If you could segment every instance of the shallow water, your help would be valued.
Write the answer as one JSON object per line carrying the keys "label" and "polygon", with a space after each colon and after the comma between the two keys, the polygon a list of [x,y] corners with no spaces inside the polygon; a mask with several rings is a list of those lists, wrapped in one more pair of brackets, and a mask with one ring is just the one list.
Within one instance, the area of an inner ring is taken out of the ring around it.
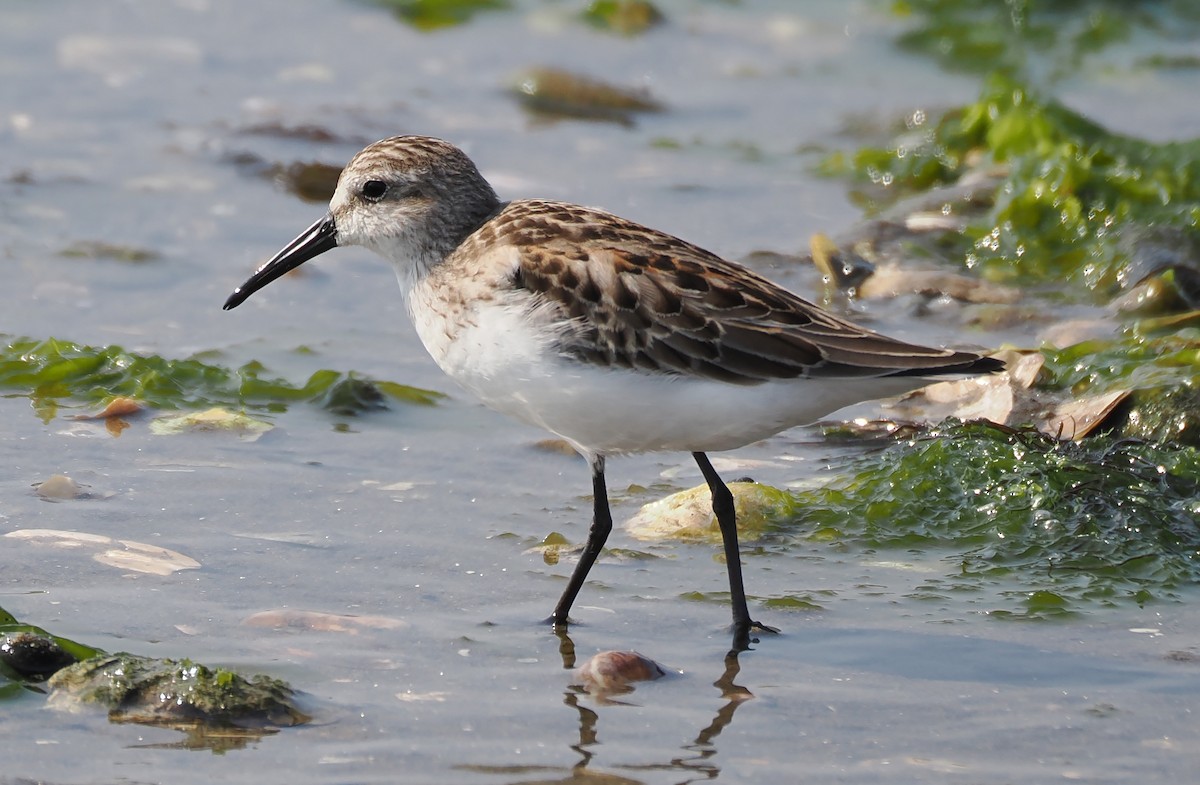
{"label": "shallow water", "polygon": [[[571,22],[572,4],[529,4],[438,33],[420,34],[366,3],[96,2],[17,4],[6,9],[0,48],[0,243],[8,288],[0,330],[183,357],[202,350],[224,365],[256,360],[298,382],[320,367],[352,371],[450,393],[438,407],[405,406],[348,420],[302,404],[273,419],[277,428],[252,443],[217,434],[154,437],[142,419],[115,439],[98,423],[37,419],[26,398],[0,398],[0,529],[68,529],[165,546],[204,565],[166,577],[121,573],[88,553],[0,540],[0,604],[20,619],[96,646],[266,671],[304,690],[317,721],[221,755],[175,749],[180,733],[46,711],[40,695],[5,702],[0,720],[5,782],[618,782],[757,781],[1188,782],[1200,761],[1194,710],[1200,702],[1194,586],[1175,604],[1101,609],[1058,623],[1006,623],[989,617],[996,597],[937,590],[949,554],[847,552],[830,547],[746,555],[746,587],[755,600],[809,595],[820,611],[752,610],[782,631],[730,665],[724,569],[708,545],[641,545],[618,530],[609,544],[629,554],[602,560],[580,598],[567,642],[534,622],[548,614],[572,564],[548,564],[533,547],[552,531],[582,542],[590,509],[588,471],[580,460],[533,446],[543,435],[490,413],[454,391],[414,339],[389,270],[362,250],[339,250],[226,314],[219,305],[248,272],[322,212],[235,165],[236,157],[343,164],[365,141],[403,131],[445,136],[465,146],[504,197],[539,195],[601,205],[738,259],[754,250],[800,251],[813,231],[839,232],[860,218],[842,183],[814,178],[804,145],[838,146],[848,115],[891,117],[973,99],[977,84],[892,48],[896,22],[870,3],[663,4],[674,23],[645,37],[622,40]],[[1110,125],[1158,139],[1200,136],[1197,84],[1169,75],[1099,68],[1071,82],[1063,100]],[[504,90],[520,69],[548,63],[650,90],[670,108],[626,125],[531,120]],[[754,463],[722,470],[775,485],[809,481],[846,451],[801,428],[730,456]],[[602,649],[637,649],[677,673],[607,704],[572,689],[570,647],[581,660]],[[685,455],[610,460],[615,517],[701,480]],[[403,624],[341,633],[244,626],[250,615],[279,607],[391,618]],[[926,341],[994,344],[1023,336],[974,334],[885,305],[868,313],[882,330]],[[140,264],[59,257],[72,242],[97,240],[156,251],[162,259]],[[30,486],[60,471],[89,486],[93,499],[53,503],[35,498]],[[803,292],[817,284],[811,270],[763,270]],[[307,126],[330,130],[331,142],[278,132]]]}

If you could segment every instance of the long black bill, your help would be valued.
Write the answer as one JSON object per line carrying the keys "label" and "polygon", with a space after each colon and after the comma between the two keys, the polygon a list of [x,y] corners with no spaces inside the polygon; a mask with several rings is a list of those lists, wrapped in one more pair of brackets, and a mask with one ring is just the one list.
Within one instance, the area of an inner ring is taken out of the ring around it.
{"label": "long black bill", "polygon": [[237,307],[255,292],[305,262],[325,252],[337,247],[337,230],[332,214],[327,214],[311,226],[264,264],[244,283],[233,292],[222,307],[227,310]]}

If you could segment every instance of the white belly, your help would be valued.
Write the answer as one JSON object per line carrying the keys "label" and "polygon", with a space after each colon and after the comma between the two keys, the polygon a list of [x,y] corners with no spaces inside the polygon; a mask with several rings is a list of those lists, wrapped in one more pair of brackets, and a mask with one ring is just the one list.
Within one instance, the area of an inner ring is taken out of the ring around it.
{"label": "white belly", "polygon": [[812,422],[852,403],[906,391],[922,384],[919,380],[905,379],[899,384],[880,384],[881,380],[799,380],[772,382],[750,387],[687,377],[671,377],[624,370],[601,369],[562,361],[549,367],[513,369],[517,374],[486,379],[455,378],[488,406],[561,436],[585,454],[608,454],[662,451],[724,451],[764,439],[791,427]]}
{"label": "white belly", "polygon": [[494,303],[469,310],[446,307],[445,301],[429,307],[418,299],[409,303],[415,327],[430,354],[447,374],[487,406],[560,436],[585,455],[667,451],[719,451],[737,448],[801,424],[809,423],[852,403],[899,394],[927,383],[914,377],[850,379],[795,379],[745,386],[694,377],[668,375],[595,366],[558,353],[552,323],[533,318],[521,303],[509,306]]}

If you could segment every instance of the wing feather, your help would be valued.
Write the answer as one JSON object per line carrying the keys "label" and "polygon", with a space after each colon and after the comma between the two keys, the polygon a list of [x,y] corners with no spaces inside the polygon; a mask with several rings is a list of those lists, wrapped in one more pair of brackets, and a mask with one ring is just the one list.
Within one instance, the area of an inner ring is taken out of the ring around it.
{"label": "wing feather", "polygon": [[889,338],[835,316],[757,274],[674,237],[605,213],[572,205],[532,200],[511,203],[491,221],[496,237],[517,247],[518,268],[513,283],[558,306],[564,318],[575,320],[578,329],[564,332],[562,350],[586,362],[668,374],[693,375],[746,385],[804,376],[847,377],[987,372],[1001,367],[1000,362],[971,353],[920,346]]}

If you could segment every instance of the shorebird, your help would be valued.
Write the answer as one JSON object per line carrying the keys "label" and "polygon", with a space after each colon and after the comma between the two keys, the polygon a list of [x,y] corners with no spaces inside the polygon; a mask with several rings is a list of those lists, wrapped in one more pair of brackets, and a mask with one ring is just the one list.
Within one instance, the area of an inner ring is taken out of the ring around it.
{"label": "shorebird", "polygon": [[915,345],[883,336],[830,313],[744,267],[677,238],[597,209],[535,198],[502,202],[466,154],[450,143],[426,136],[397,136],[373,143],[354,156],[342,172],[328,212],[271,258],[229,297],[223,308],[235,308],[256,291],[305,262],[338,246],[365,246],[393,264],[416,334],[442,370],[487,406],[558,435],[582,455],[591,467],[594,501],[593,521],[580,559],[549,621],[566,626],[571,607],[613,528],[605,481],[605,456],[652,451],[691,451],[709,488],[722,537],[730,587],[735,646],[745,649],[752,629],[775,631],[751,619],[743,587],[733,497],[705,453],[734,449],[822,417],[850,404],[905,393],[941,376],[982,374],[1001,370],[1002,362],[975,353]]}

